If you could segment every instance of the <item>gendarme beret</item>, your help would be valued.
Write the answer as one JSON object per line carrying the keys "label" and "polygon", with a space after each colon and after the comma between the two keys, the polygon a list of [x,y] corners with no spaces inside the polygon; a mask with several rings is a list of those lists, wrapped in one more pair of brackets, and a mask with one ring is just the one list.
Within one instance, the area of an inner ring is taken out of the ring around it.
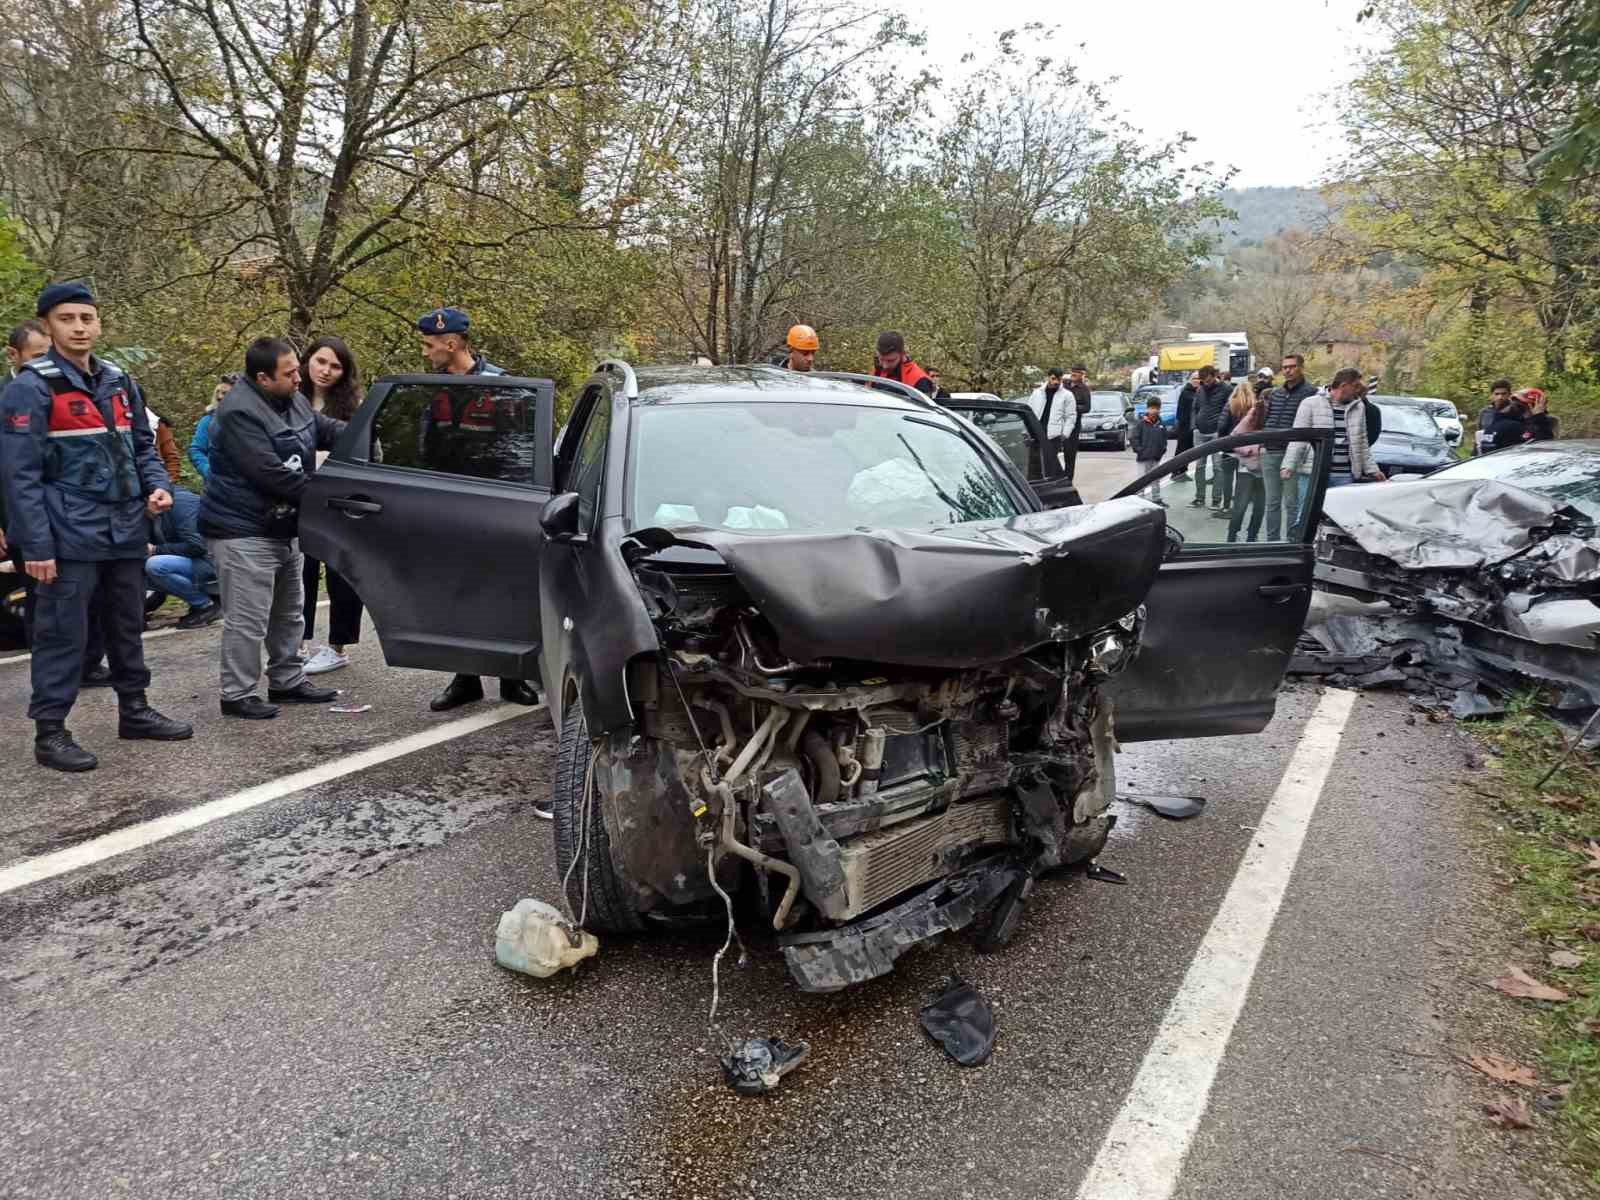
{"label": "gendarme beret", "polygon": [[432,335],[459,334],[467,332],[470,322],[466,312],[455,307],[445,307],[429,311],[418,319],[416,328],[423,333]]}
{"label": "gendarme beret", "polygon": [[51,285],[43,290],[39,296],[36,307],[36,316],[40,318],[46,317],[52,309],[62,304],[69,303],[87,304],[93,306],[97,304],[88,286],[83,281],[70,281]]}

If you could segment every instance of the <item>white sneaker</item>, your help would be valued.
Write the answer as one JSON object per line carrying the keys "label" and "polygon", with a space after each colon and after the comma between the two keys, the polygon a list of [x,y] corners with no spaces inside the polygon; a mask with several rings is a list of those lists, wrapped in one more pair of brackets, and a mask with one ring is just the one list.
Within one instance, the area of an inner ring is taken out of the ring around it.
{"label": "white sneaker", "polygon": [[331,646],[323,646],[317,650],[304,665],[305,674],[312,675],[330,672],[349,665],[350,660],[348,655],[334,651]]}

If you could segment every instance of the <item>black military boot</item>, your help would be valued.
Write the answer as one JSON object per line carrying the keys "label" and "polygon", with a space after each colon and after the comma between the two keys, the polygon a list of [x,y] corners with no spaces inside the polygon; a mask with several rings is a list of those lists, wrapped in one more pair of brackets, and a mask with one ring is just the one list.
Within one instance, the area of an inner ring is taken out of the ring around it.
{"label": "black military boot", "polygon": [[35,758],[38,765],[65,772],[83,772],[95,769],[99,763],[96,756],[77,745],[62,721],[56,720],[36,720]]}
{"label": "black military boot", "polygon": [[430,710],[437,712],[447,711],[466,704],[482,700],[484,695],[480,677],[458,674],[453,677],[449,685],[430,702]]}
{"label": "black military boot", "polygon": [[516,679],[500,679],[500,694],[503,701],[528,706],[538,705],[538,693],[530,683]]}
{"label": "black military boot", "polygon": [[119,726],[119,737],[128,740],[159,740],[168,741],[185,740],[192,737],[193,730],[190,724],[169,719],[150,706],[142,692],[136,695],[120,697]]}

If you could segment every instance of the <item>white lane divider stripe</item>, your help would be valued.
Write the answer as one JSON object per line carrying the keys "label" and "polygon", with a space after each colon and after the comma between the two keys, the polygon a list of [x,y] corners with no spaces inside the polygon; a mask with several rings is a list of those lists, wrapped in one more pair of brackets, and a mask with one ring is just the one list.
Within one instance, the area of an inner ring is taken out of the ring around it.
{"label": "white lane divider stripe", "polygon": [[1291,876],[1356,698],[1352,690],[1326,690],[1307,723],[1297,748],[1259,824],[1254,839],[1156,1035],[1126,1099],[1077,1193],[1078,1200],[1166,1200],[1176,1187],[1186,1155],[1207,1106],[1211,1088]]}
{"label": "white lane divider stripe", "polygon": [[185,810],[93,838],[73,846],[0,869],[0,895],[95,864],[281,798],[544,709],[543,703],[532,707],[501,703],[488,711],[459,719],[326,763],[278,778]]}
{"label": "white lane divider stripe", "polygon": [[[142,640],[152,640],[168,636],[176,633],[195,632],[191,630],[183,630],[173,626],[146,631],[141,634]],[[31,652],[13,656],[0,658],[0,665],[27,661],[31,661]],[[316,608],[328,607],[330,601],[322,600],[317,603]]]}

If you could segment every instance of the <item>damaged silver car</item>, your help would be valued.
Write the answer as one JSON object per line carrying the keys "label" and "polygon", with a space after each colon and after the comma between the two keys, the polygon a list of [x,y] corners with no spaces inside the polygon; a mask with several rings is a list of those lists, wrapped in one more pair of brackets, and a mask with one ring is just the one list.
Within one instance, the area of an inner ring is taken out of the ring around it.
{"label": "damaged silver car", "polygon": [[1532,685],[1548,685],[1556,711],[1582,712],[1600,703],[1600,441],[1534,442],[1462,462],[1423,478],[1334,490],[1326,497],[1315,572],[1319,589],[1380,606],[1345,610],[1321,605],[1313,616],[1305,669],[1335,675],[1361,686],[1399,684],[1450,699],[1459,716],[1498,712],[1506,696]]}
{"label": "damaged silver car", "polygon": [[[1116,742],[1250,732],[1265,726],[1309,601],[1313,552],[1306,540],[1226,546],[1218,524],[1184,534],[1157,505],[1131,495],[1094,505],[1047,509],[1007,453],[962,414],[911,390],[761,367],[633,369],[610,362],[584,386],[558,441],[547,380],[413,375],[379,381],[308,492],[301,521],[306,549],[341,571],[368,603],[390,664],[538,680],[559,730],[555,807],[556,862],[572,910],[590,930],[628,932],[731,914],[736,892],[761,913],[801,988],[826,992],[885,973],[908,947],[984,918],[989,940],[1004,942],[1034,881],[1056,868],[1093,861],[1112,830]],[[1163,466],[1177,472],[1205,452],[1310,439],[1326,454],[1326,431],[1279,431],[1226,439]]]}

